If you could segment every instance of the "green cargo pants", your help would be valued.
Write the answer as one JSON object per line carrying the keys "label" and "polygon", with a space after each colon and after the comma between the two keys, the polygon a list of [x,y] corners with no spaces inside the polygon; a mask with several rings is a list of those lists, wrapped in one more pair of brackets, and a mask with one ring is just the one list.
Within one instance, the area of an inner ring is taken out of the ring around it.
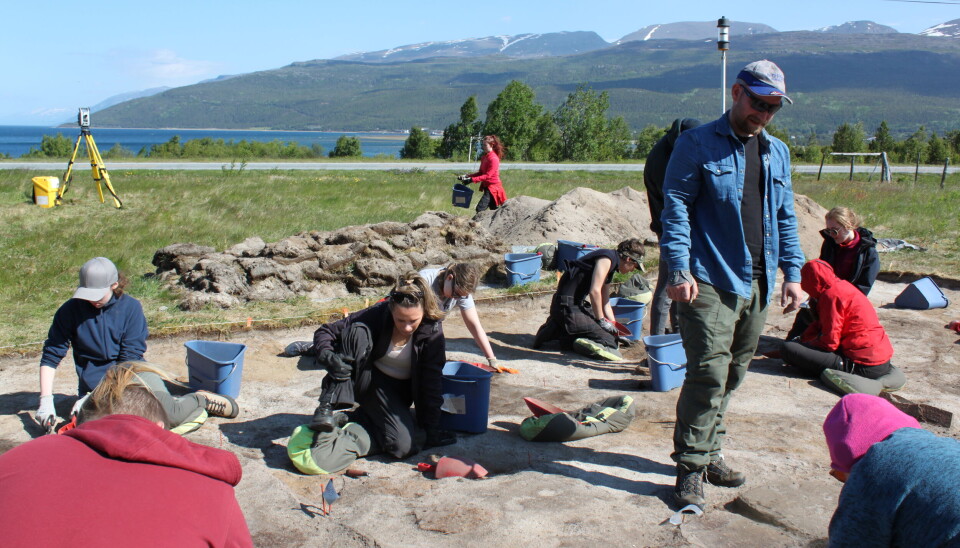
{"label": "green cargo pants", "polygon": [[750,300],[699,281],[699,294],[693,303],[678,303],[679,321],[687,363],[685,379],[677,402],[673,460],[692,470],[706,465],[719,457],[725,431],[724,416],[732,393],[742,382],[755,352],[765,322],[768,309],[763,280],[753,280]]}

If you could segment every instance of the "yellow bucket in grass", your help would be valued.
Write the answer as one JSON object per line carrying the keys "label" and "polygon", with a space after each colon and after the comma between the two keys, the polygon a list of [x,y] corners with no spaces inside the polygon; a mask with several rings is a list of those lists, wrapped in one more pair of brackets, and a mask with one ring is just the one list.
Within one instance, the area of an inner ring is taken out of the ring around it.
{"label": "yellow bucket in grass", "polygon": [[44,208],[50,208],[56,206],[56,198],[59,187],[59,179],[55,177],[39,176],[32,179],[33,185],[33,196],[35,204]]}

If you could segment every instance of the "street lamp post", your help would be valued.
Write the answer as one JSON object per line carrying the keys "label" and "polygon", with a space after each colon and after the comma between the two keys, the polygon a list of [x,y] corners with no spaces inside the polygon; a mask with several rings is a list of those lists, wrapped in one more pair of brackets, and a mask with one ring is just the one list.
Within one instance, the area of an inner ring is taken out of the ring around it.
{"label": "street lamp post", "polygon": [[724,16],[717,21],[718,35],[718,49],[721,53],[721,97],[722,113],[726,111],[725,103],[726,95],[726,53],[729,49],[729,33],[730,21]]}

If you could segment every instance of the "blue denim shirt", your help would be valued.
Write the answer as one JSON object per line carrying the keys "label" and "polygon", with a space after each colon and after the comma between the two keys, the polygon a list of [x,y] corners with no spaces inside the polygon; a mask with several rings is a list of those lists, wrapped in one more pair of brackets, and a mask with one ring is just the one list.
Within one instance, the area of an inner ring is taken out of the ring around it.
{"label": "blue denim shirt", "polygon": [[[752,270],[751,256],[747,248],[740,213],[746,163],[743,145],[733,132],[726,112],[721,118],[683,133],[678,140],[668,165],[664,185],[663,236],[661,242],[661,258],[667,261],[670,272],[688,270],[697,278],[721,290],[749,298],[751,292]],[[791,179],[789,150],[783,142],[763,131],[759,137],[762,166],[764,173],[763,241],[768,303],[773,293],[777,266],[782,268],[786,282],[799,282],[804,255],[799,244]]]}

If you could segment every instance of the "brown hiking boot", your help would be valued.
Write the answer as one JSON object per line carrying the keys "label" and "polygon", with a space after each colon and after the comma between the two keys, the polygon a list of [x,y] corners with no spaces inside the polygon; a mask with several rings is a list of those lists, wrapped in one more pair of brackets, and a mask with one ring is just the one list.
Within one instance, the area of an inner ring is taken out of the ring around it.
{"label": "brown hiking boot", "polygon": [[705,472],[705,467],[696,468],[692,470],[683,465],[678,463],[676,467],[677,473],[674,495],[674,499],[681,507],[685,507],[689,505],[695,505],[702,509],[704,508],[705,502],[703,487],[703,479]]}
{"label": "brown hiking boot", "polygon": [[727,487],[737,487],[744,484],[746,479],[744,473],[733,470],[727,465],[722,457],[710,463],[706,468],[706,480],[713,485]]}
{"label": "brown hiking boot", "polygon": [[205,409],[209,415],[217,416],[231,419],[237,417],[239,413],[239,406],[233,398],[212,392],[203,390],[196,392],[204,397],[206,401]]}

